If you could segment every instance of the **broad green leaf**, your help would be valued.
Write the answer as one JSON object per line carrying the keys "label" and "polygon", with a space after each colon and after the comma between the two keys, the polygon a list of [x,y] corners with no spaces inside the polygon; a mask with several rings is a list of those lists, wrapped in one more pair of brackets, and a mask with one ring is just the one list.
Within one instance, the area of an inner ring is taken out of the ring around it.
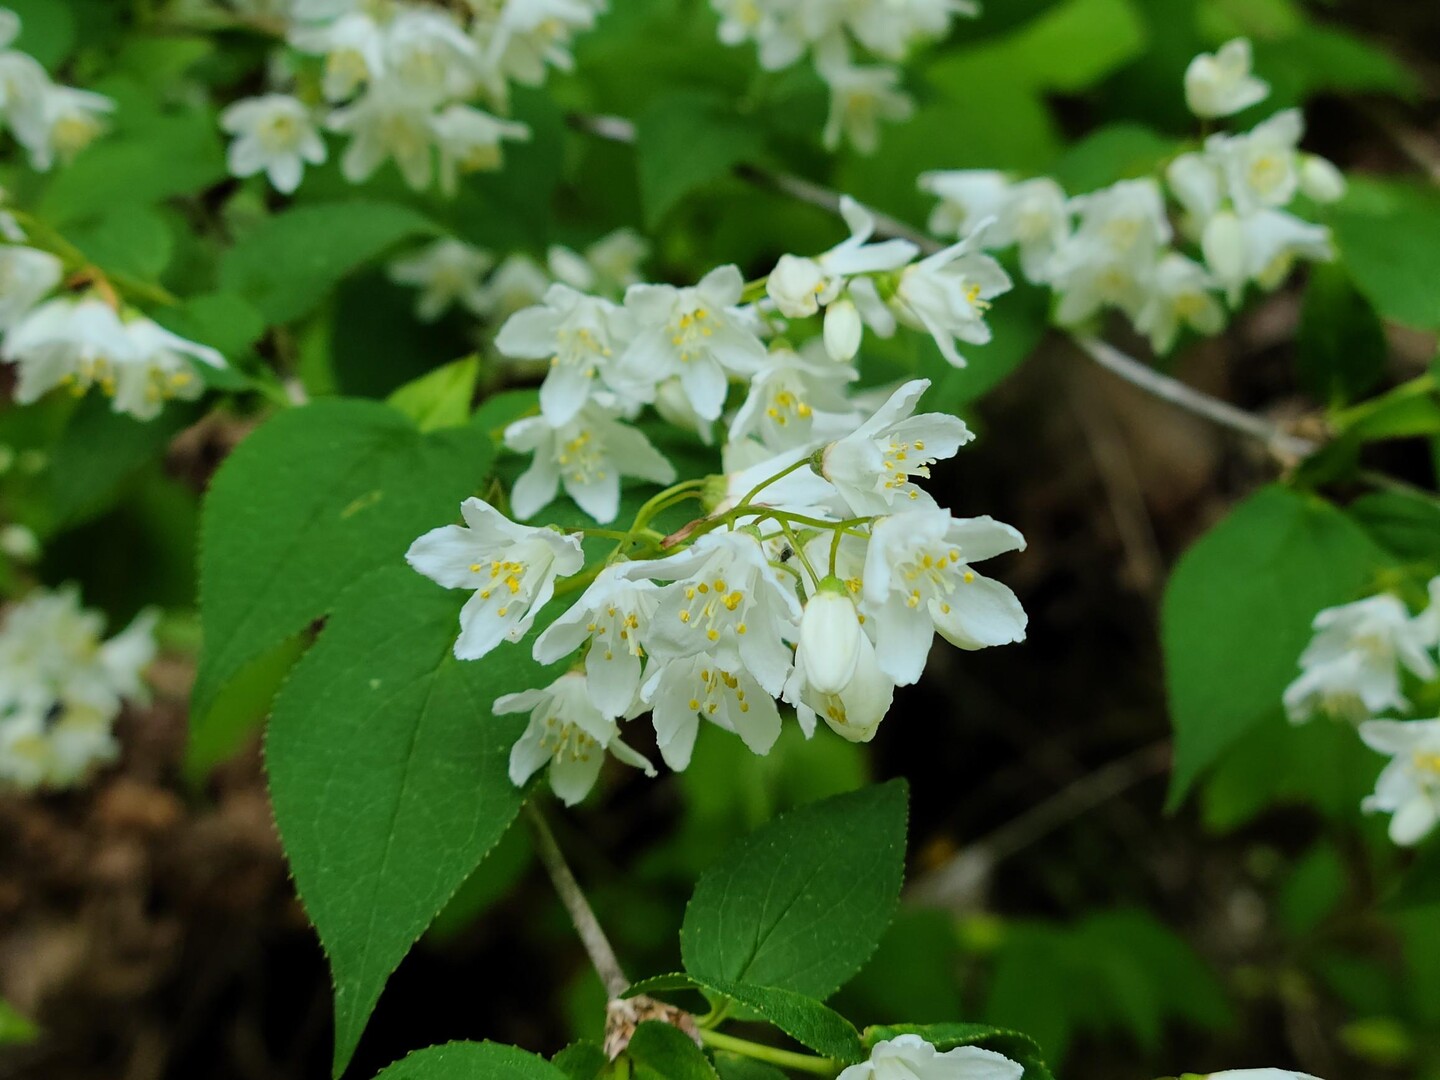
{"label": "broad green leaf", "polygon": [[895,912],[904,869],[907,791],[904,782],[897,780],[801,807],[782,815],[732,846],[703,874],[687,907],[681,935],[682,956],[687,971],[701,982],[732,982],[781,988],[824,999],[860,968],[872,952]]}
{"label": "broad green leaf", "polygon": [[1331,405],[1348,404],[1373,388],[1383,377],[1388,350],[1383,328],[1371,304],[1356,289],[1341,265],[1321,263],[1312,268],[1305,293],[1296,349],[1301,384],[1317,399]]}
{"label": "broad green leaf", "polygon": [[1000,46],[1010,67],[1031,79],[1033,85],[1063,92],[1074,92],[1087,89],[1145,49],[1145,27],[1129,0],[1066,0],[1051,7],[1043,15],[1027,24],[1020,32]]}
{"label": "broad green leaf", "polygon": [[1351,33],[1329,26],[1309,24],[1274,41],[1256,41],[1254,52],[1254,69],[1271,83],[1272,93],[1262,107],[1267,110],[1298,104],[1317,92],[1382,93],[1408,98],[1419,92],[1420,83],[1415,74],[1390,53]]}
{"label": "broad green leaf", "polygon": [[1093,191],[1121,180],[1153,174],[1159,163],[1177,151],[1177,144],[1146,125],[1122,122],[1105,126],[1087,135],[1069,148],[1054,170],[1054,178],[1068,191],[1079,192]]}
{"label": "broad green leaf", "polygon": [[376,1080],[566,1080],[566,1075],[544,1059],[515,1047],[494,1043],[453,1042],[418,1051],[389,1066],[376,1076]]}
{"label": "broad green leaf", "polygon": [[985,1024],[957,1022],[930,1024],[904,1024],[873,1026],[863,1032],[863,1044],[868,1050],[880,1041],[891,1040],[902,1034],[915,1034],[929,1042],[942,1052],[961,1046],[976,1046],[1002,1054],[1024,1066],[1024,1080],[1054,1080],[1044,1060],[1040,1048],[1032,1038],[1020,1032]]}
{"label": "broad green leaf", "polygon": [[715,1068],[721,1080],[787,1080],[786,1075],[774,1066],[732,1053],[718,1052],[714,1057]]}
{"label": "broad green leaf", "polygon": [[1347,890],[1347,869],[1340,853],[1332,843],[1321,839],[1293,867],[1279,895],[1278,910],[1289,930],[1295,935],[1306,935],[1312,932],[1343,899]]}
{"label": "broad green leaf", "polygon": [[1440,329],[1440,290],[1434,283],[1440,280],[1440,196],[1433,192],[1371,182],[1353,184],[1351,193],[1328,214],[1342,258],[1357,287],[1365,294],[1383,317],[1424,329]]}
{"label": "broad green leaf", "polygon": [[600,1044],[588,1041],[578,1041],[567,1046],[552,1058],[552,1064],[569,1080],[598,1080],[610,1064],[609,1058]]}
{"label": "broad green leaf", "polygon": [[0,1046],[23,1044],[33,1042],[38,1036],[39,1030],[35,1024],[18,1012],[4,1000],[0,1000]]}
{"label": "broad green leaf", "polygon": [[340,592],[372,568],[403,565],[403,553],[419,534],[457,519],[460,501],[475,492],[493,453],[487,435],[473,427],[422,435],[401,414],[376,402],[327,399],[278,414],[239,445],[216,474],[204,504],[200,559],[202,619],[206,641],[193,694],[193,715],[204,717],[227,681],[251,661],[324,616]]}
{"label": "broad green leaf", "polygon": [[157,312],[157,320],[174,332],[217,349],[232,363],[247,352],[262,336],[266,330],[264,317],[247,301],[235,293],[213,292],[190,297],[177,307]]}
{"label": "broad green leaf", "polygon": [[416,211],[400,204],[355,201],[297,206],[266,221],[222,256],[219,269],[221,289],[237,293],[255,306],[273,325],[294,321],[312,310],[343,277],[408,239],[439,233],[438,226]]}
{"label": "broad green leaf", "polygon": [[627,1053],[633,1065],[635,1080],[718,1080],[715,1070],[701,1049],[680,1028],[658,1021],[645,1021],[638,1025],[627,1049]]}
{"label": "broad green leaf", "polygon": [[646,222],[653,227],[689,192],[727,174],[736,165],[757,155],[763,144],[762,127],[733,113],[722,98],[690,92],[662,94],[637,120],[637,169]]}
{"label": "broad green leaf", "polygon": [[468,420],[480,369],[479,356],[473,355],[441,367],[396,389],[387,399],[387,403],[414,421],[422,433],[449,427],[463,426]]}
{"label": "broad green leaf", "polygon": [[7,0],[6,6],[21,18],[21,32],[14,46],[29,54],[52,72],[66,58],[75,44],[77,28],[75,14],[66,0]]}
{"label": "broad green leaf", "polygon": [[524,645],[509,646],[477,662],[460,662],[452,655],[459,601],[404,565],[378,569],[342,594],[317,642],[297,666],[275,702],[266,743],[266,762],[276,822],[302,900],[330,959],[335,989],[335,1073],[342,1072],[389,975],[436,915],[504,833],[520,807],[523,795],[507,778],[508,751],[526,723],[523,717],[490,715],[491,704],[499,695],[536,685],[543,676]]}
{"label": "broad green leaf", "polygon": [[1348,506],[1347,511],[1381,547],[1395,555],[1399,561],[1435,564],[1440,558],[1440,502],[1406,494],[1383,492],[1362,496]]}
{"label": "broad green leaf", "polygon": [[287,639],[250,661],[227,684],[225,691],[208,713],[191,715],[183,772],[192,783],[201,783],[213,768],[227,760],[262,726],[277,692],[309,643],[308,634],[301,633]]}
{"label": "broad green leaf", "polygon": [[1257,723],[1278,711],[1282,692],[1297,673],[1297,660],[1310,636],[1310,622],[1321,609],[1358,598],[1383,556],[1361,529],[1332,506],[1315,497],[1272,485],[1253,495],[1191,547],[1179,563],[1167,587],[1162,611],[1162,640],[1172,721],[1176,739],[1171,805],[1178,805],[1199,775]]}
{"label": "broad green leaf", "polygon": [[66,229],[66,236],[97,266],[113,274],[128,274],[145,281],[157,281],[169,264],[174,247],[174,238],[164,216],[152,207],[125,206],[113,213],[106,213],[75,224]]}

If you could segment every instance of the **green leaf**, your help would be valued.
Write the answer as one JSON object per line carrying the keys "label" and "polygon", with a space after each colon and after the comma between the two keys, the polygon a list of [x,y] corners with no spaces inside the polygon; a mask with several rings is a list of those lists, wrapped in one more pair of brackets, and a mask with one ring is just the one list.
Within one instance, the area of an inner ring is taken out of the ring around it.
{"label": "green leaf", "polygon": [[637,170],[646,223],[653,227],[688,193],[728,173],[734,166],[757,155],[763,145],[762,127],[734,114],[723,98],[692,92],[662,94],[637,120]]}
{"label": "green leaf", "polygon": [[1304,298],[1296,347],[1300,382],[1314,397],[1327,404],[1348,404],[1369,391],[1383,378],[1388,348],[1383,328],[1373,307],[1354,286],[1341,264],[1319,264],[1312,268]]}
{"label": "green leaf", "polygon": [[782,815],[734,845],[702,876],[687,907],[680,938],[685,969],[702,982],[732,982],[786,989],[823,1000],[863,965],[893,917],[903,876],[907,794],[904,782],[897,780],[805,806]]}
{"label": "green leaf", "polygon": [[1323,608],[1357,598],[1383,557],[1363,531],[1342,513],[1318,498],[1272,485],[1253,495],[1189,549],[1180,561],[1166,589],[1162,615],[1162,641],[1172,722],[1177,736],[1170,805],[1177,806],[1200,773],[1214,763],[1226,749],[1267,716],[1277,713],[1283,690],[1296,675],[1298,658],[1310,636],[1310,621]]}
{"label": "green leaf", "polygon": [[219,270],[222,289],[237,293],[255,306],[272,325],[294,321],[312,310],[343,277],[407,239],[440,233],[439,227],[419,212],[398,204],[354,201],[295,207],[266,221],[222,256]]}
{"label": "green leaf", "polygon": [[52,72],[69,54],[75,44],[77,27],[74,13],[66,0],[7,0],[6,6],[20,17],[22,25],[21,33],[15,43],[15,47],[29,54]]}
{"label": "green leaf", "polygon": [[495,1043],[452,1042],[418,1051],[389,1066],[376,1076],[376,1080],[566,1080],[566,1075],[544,1059],[514,1047]]}
{"label": "green leaf", "polygon": [[1347,511],[1367,532],[1377,544],[1393,554],[1398,560],[1432,564],[1440,558],[1440,503],[1420,497],[1390,492],[1363,495],[1348,506]]}
{"label": "green leaf", "polygon": [[1121,180],[1155,173],[1158,164],[1178,151],[1176,142],[1163,136],[1150,127],[1136,123],[1122,122],[1108,125],[1088,134],[1069,148],[1054,170],[1054,178],[1069,192],[1093,191]]}
{"label": "green leaf", "polygon": [[719,1080],[715,1070],[701,1049],[683,1032],[673,1025],[657,1021],[645,1021],[638,1025],[626,1051],[632,1062],[636,1080]]}
{"label": "green leaf", "polygon": [[165,217],[153,208],[130,206],[73,224],[66,231],[67,238],[81,250],[91,262],[111,273],[128,274],[145,281],[156,281],[169,264],[174,247],[174,238]]}
{"label": "green leaf", "polygon": [[470,417],[470,408],[479,376],[480,364],[478,355],[473,355],[443,366],[398,388],[388,396],[387,403],[414,421],[422,433],[449,427],[463,426]]}
{"label": "green leaf", "polygon": [[192,714],[204,717],[227,682],[255,659],[324,615],[342,590],[376,566],[400,566],[408,545],[423,532],[456,519],[460,502],[475,491],[493,454],[488,436],[473,427],[422,436],[404,417],[380,403],[342,399],[321,401],[280,413],[242,442],[215,475],[203,507],[200,603],[205,642],[193,694]]}
{"label": "green leaf", "polygon": [[714,1065],[721,1080],[787,1080],[786,1074],[771,1065],[732,1053],[719,1052],[714,1055]]}
{"label": "green leaf", "polygon": [[189,722],[184,773],[192,783],[200,784],[212,770],[236,753],[250,736],[262,726],[277,692],[309,643],[308,635],[302,633],[289,638],[247,663],[228,683],[225,692],[206,714],[193,713]]}
{"label": "green leaf", "polygon": [[569,1080],[598,1080],[611,1063],[602,1046],[597,1043],[583,1040],[568,1045],[552,1058],[552,1064]]}
{"label": "green leaf", "polygon": [[266,330],[264,317],[247,301],[234,293],[214,292],[188,298],[180,306],[157,312],[157,320],[176,333],[215,348],[231,361],[245,354]]}
{"label": "green leaf", "polygon": [[943,1052],[961,1046],[976,1046],[1002,1054],[1024,1066],[1024,1080],[1054,1080],[1044,1061],[1040,1048],[1032,1038],[1020,1032],[985,1024],[958,1022],[921,1025],[905,1024],[874,1026],[867,1028],[863,1034],[863,1042],[867,1050],[880,1041],[891,1040],[902,1034],[916,1034]]}
{"label": "green leaf", "polygon": [[33,1022],[19,1013],[4,1000],[0,1000],[0,1046],[31,1043],[38,1037],[39,1029]]}
{"label": "green leaf", "polygon": [[1001,46],[1013,70],[1028,77],[1034,85],[1062,92],[1076,92],[1090,87],[1145,49],[1145,27],[1129,0],[1068,0],[1055,4]]}
{"label": "green leaf", "polygon": [[1356,286],[1368,297],[1380,314],[1386,318],[1423,329],[1440,329],[1440,290],[1435,283],[1440,280],[1440,197],[1432,192],[1406,188],[1399,185],[1356,182],[1347,198],[1334,208],[1329,216],[1338,248]]}
{"label": "green leaf", "polygon": [[1279,912],[1289,930],[1296,935],[1308,935],[1338,906],[1345,896],[1347,885],[1347,870],[1341,855],[1333,844],[1321,839],[1294,867],[1279,894]]}
{"label": "green leaf", "polygon": [[390,974],[425,928],[501,837],[518,811],[523,797],[506,775],[509,749],[524,727],[524,717],[491,715],[490,706],[499,695],[539,684],[542,675],[525,645],[507,647],[478,662],[460,662],[453,657],[458,601],[404,565],[381,568],[343,593],[316,644],[301,660],[275,702],[266,744],[266,761],[275,818],[299,894],[330,958],[335,989],[336,1030],[335,1073],[341,1073]]}

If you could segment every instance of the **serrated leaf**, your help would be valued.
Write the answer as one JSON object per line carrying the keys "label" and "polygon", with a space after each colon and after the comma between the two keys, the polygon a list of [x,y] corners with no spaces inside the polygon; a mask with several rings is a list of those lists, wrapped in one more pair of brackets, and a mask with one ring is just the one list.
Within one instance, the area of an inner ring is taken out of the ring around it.
{"label": "serrated leaf", "polygon": [[335,987],[337,1076],[347,1063],[386,980],[417,938],[503,834],[522,804],[522,795],[506,775],[509,749],[524,727],[524,717],[491,715],[491,703],[502,694],[541,684],[543,676],[524,645],[507,647],[477,662],[460,662],[452,656],[458,602],[454,595],[402,565],[375,570],[342,595],[315,645],[297,666],[275,702],[266,744],[266,762],[276,823],[303,902],[330,960]]}
{"label": "serrated leaf", "polygon": [[893,917],[903,876],[907,794],[904,782],[896,780],[811,804],[780,816],[731,847],[701,878],[688,905],[680,938],[685,969],[702,982],[733,982],[791,990],[823,1000],[863,965]]}
{"label": "serrated leaf", "polygon": [[1298,671],[1297,660],[1310,636],[1310,622],[1321,609],[1358,598],[1384,556],[1356,524],[1321,499],[1270,485],[1241,504],[1183,555],[1166,589],[1162,615],[1162,635],[1171,717],[1176,737],[1171,806],[1178,804],[1200,773],[1216,762],[1226,749],[1267,716],[1279,711],[1282,692]]}
{"label": "serrated leaf", "polygon": [[552,1058],[552,1064],[569,1080],[597,1080],[611,1063],[603,1048],[597,1043],[582,1040],[568,1045]]}
{"label": "serrated leaf", "polygon": [[957,1022],[931,1024],[904,1024],[873,1026],[865,1029],[862,1039],[867,1050],[880,1041],[892,1040],[902,1034],[916,1034],[943,1052],[961,1046],[976,1046],[999,1053],[1024,1066],[1024,1080],[1054,1080],[1036,1041],[1021,1032],[986,1024]]}
{"label": "serrated leaf", "polygon": [[635,1080],[719,1080],[715,1070],[701,1049],[683,1032],[673,1025],[657,1021],[644,1021],[638,1025],[628,1046],[627,1053],[633,1065]]}
{"label": "serrated leaf", "polygon": [[636,154],[640,189],[646,222],[653,227],[690,191],[727,174],[732,167],[755,156],[763,146],[762,127],[734,114],[719,97],[690,92],[664,94],[638,118]]}
{"label": "serrated leaf", "polygon": [[474,492],[492,457],[492,445],[484,432],[472,427],[423,435],[400,414],[380,403],[342,399],[320,401],[278,414],[241,443],[216,474],[204,503],[200,561],[202,622],[206,641],[193,693],[193,715],[203,718],[228,680],[252,660],[324,615],[341,591],[372,568],[402,564],[405,549],[419,534],[457,518],[460,501]]}
{"label": "serrated leaf", "polygon": [[1360,397],[1383,378],[1388,349],[1382,325],[1371,304],[1355,288],[1344,269],[1337,264],[1319,264],[1312,268],[1307,284],[1296,343],[1296,355],[1301,384],[1314,396],[1326,404],[1346,404]]}
{"label": "serrated leaf", "polygon": [[495,1043],[453,1042],[418,1051],[389,1066],[376,1076],[376,1080],[566,1080],[565,1075],[544,1059],[514,1047]]}
{"label": "serrated leaf", "polygon": [[786,1074],[773,1066],[753,1059],[730,1053],[719,1052],[715,1054],[714,1065],[721,1080],[787,1080]]}
{"label": "serrated leaf", "polygon": [[255,306],[273,324],[288,323],[302,316],[314,308],[343,277],[407,239],[440,233],[439,227],[419,212],[399,204],[356,201],[299,206],[269,219],[222,256],[219,269],[221,288],[237,293]]}

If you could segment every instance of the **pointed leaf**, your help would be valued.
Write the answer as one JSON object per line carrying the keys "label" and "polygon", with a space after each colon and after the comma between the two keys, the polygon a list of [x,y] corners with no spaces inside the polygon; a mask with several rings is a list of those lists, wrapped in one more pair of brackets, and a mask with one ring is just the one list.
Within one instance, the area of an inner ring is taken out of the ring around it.
{"label": "pointed leaf", "polygon": [[495,1043],[452,1042],[418,1051],[387,1067],[377,1076],[375,1080],[566,1080],[565,1074],[544,1059],[514,1047]]}

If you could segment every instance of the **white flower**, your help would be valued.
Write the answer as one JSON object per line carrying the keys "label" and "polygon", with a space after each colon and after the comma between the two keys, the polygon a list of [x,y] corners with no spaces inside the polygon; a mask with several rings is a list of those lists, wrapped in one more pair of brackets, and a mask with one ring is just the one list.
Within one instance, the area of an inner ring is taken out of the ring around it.
{"label": "white flower", "polygon": [[1189,152],[1176,156],[1166,168],[1166,180],[1171,190],[1188,215],[1183,224],[1188,235],[1199,236],[1211,218],[1220,208],[1225,196],[1222,186],[1222,177],[1216,161],[1209,155],[1197,152]]}
{"label": "white flower", "polygon": [[987,517],[958,519],[939,509],[910,511],[878,519],[872,528],[863,574],[864,611],[874,619],[877,656],[881,669],[899,685],[911,685],[920,678],[936,630],[957,648],[974,649],[1024,640],[1026,615],[1010,588],[973,572],[971,564],[999,554],[1024,548],[1024,538],[1013,528]]}
{"label": "white flower", "polygon": [[517,122],[501,120],[484,111],[460,103],[446,108],[433,118],[431,126],[440,155],[440,188],[446,195],[452,194],[457,190],[459,175],[480,171],[495,171],[503,165],[501,141],[527,141],[531,134],[528,126]]}
{"label": "white flower", "polygon": [[1069,204],[1064,191],[1053,179],[1038,177],[1016,184],[995,222],[983,235],[988,247],[1001,247],[1017,244],[1023,275],[1032,282],[1043,283],[1049,280],[1051,262],[1070,234]]}
{"label": "white flower", "polygon": [[826,276],[818,262],[813,259],[786,254],[781,257],[766,279],[766,292],[782,314],[789,318],[801,318],[813,315],[818,311],[821,297],[826,290]]}
{"label": "white flower", "polygon": [[118,357],[113,373],[114,387],[113,411],[129,414],[139,420],[149,420],[159,415],[165,402],[173,399],[192,400],[200,396],[204,388],[202,380],[196,375],[192,360],[213,368],[226,368],[224,357],[215,349],[183,338],[166,330],[147,318],[135,317],[124,323],[124,332],[130,346],[129,352]]}
{"label": "white flower", "polygon": [[844,139],[862,154],[874,154],[879,142],[879,126],[882,121],[903,122],[913,115],[915,106],[910,96],[898,88],[900,75],[894,68],[883,66],[856,66],[847,61],[819,64],[819,73],[830,89],[830,110],[823,134],[823,143],[828,150],[835,150]]}
{"label": "white flower", "polygon": [[919,188],[941,199],[929,216],[927,228],[933,235],[962,238],[975,230],[982,221],[999,215],[1010,199],[1012,188],[1011,181],[1005,173],[997,170],[965,170],[932,171],[919,174],[917,182]]}
{"label": "white flower", "polygon": [[1343,197],[1347,189],[1347,184],[1344,174],[1333,163],[1318,155],[1304,154],[1301,160],[1299,180],[1299,187],[1302,193],[1316,202],[1324,204],[1337,201]]}
{"label": "white flower", "polygon": [[992,298],[1009,290],[1012,284],[1010,277],[993,258],[970,249],[981,245],[984,236],[978,233],[903,269],[890,305],[900,322],[929,333],[947,362],[956,368],[966,366],[966,360],[956,351],[955,340],[982,345],[991,339],[991,331],[983,319]]}
{"label": "white flower", "polygon": [[1184,75],[1184,86],[1187,105],[1196,116],[1207,119],[1229,116],[1262,101],[1270,93],[1268,84],[1252,74],[1252,48],[1248,39],[1238,38],[1228,42],[1213,54],[1200,54],[1191,61]]}
{"label": "white flower", "polygon": [[53,388],[65,384],[81,395],[94,383],[113,394],[117,365],[133,359],[133,346],[116,311],[95,296],[74,297],[66,296],[52,299],[30,312],[6,335],[0,356],[20,366],[15,398],[21,404],[31,404]]}
{"label": "white flower", "polygon": [[1260,210],[1243,218],[1223,209],[1211,219],[1202,238],[1202,248],[1208,267],[1225,290],[1232,305],[1238,304],[1247,282],[1253,280],[1266,289],[1275,288],[1288,276],[1298,258],[1326,262],[1335,257],[1330,231],[1327,227],[1310,223],[1281,210]]}
{"label": "white flower", "polygon": [[590,641],[584,662],[590,701],[607,717],[627,714],[639,693],[645,637],[658,604],[658,586],[648,580],[632,581],[619,576],[620,564],[605,567],[578,600],[540,635],[533,648],[534,658],[541,664],[553,663]]}
{"label": "white flower", "polygon": [[[750,497],[749,505],[757,509],[774,508],[832,521],[842,520],[848,513],[848,509],[833,485],[809,468],[790,468],[809,458],[812,452],[812,445],[800,445],[776,454],[755,439],[748,438],[728,442],[722,451],[723,493],[713,511],[718,515],[736,508],[744,498]],[[754,520],[746,517],[738,520],[742,524]],[[779,480],[771,479],[783,473]]]}
{"label": "white flower", "polygon": [[1062,298],[1056,312],[1057,321],[1069,327],[1086,320],[1106,305],[1118,307],[1134,320],[1149,294],[1149,282],[1163,246],[1172,236],[1159,186],[1153,179],[1123,181],[1102,190],[1071,199],[1071,208],[1081,215],[1076,232],[1058,249],[1051,267],[1051,282]]}
{"label": "white flower", "polygon": [[1426,650],[1430,645],[1423,618],[1412,618],[1404,604],[1394,596],[1382,593],[1355,602],[1326,609],[1317,614],[1312,624],[1315,634],[1298,661],[1303,672],[1286,689],[1282,698],[1291,722],[1303,723],[1317,713],[1357,720],[1408,707],[1400,688],[1400,664],[1424,681],[1436,677],[1436,665]]}
{"label": "white flower", "polygon": [[843,582],[835,578],[827,578],[820,582],[816,592],[807,600],[802,615],[795,663],[810,687],[821,694],[836,694],[844,688],[855,675],[863,633],[859,613]]}
{"label": "white flower", "polygon": [[918,1035],[902,1034],[891,1040],[879,1041],[873,1048],[868,1061],[849,1066],[840,1073],[836,1080],[1021,1080],[1025,1071],[1023,1066],[996,1052],[974,1046],[959,1046],[943,1053]]}
{"label": "white flower", "polygon": [[529,307],[510,316],[496,337],[496,347],[503,355],[514,358],[548,360],[550,367],[540,391],[540,410],[553,425],[569,422],[599,389],[624,389],[615,366],[631,327],[627,312],[606,300],[588,296],[560,283],[549,287],[541,305]]}
{"label": "white flower", "polygon": [[1205,1075],[1204,1080],[1320,1080],[1312,1075],[1290,1070],[1271,1068],[1229,1070]]}
{"label": "white flower", "polygon": [[469,96],[475,85],[474,67],[479,55],[479,49],[450,14],[442,10],[417,7],[400,8],[383,32],[385,78],[396,80],[406,94],[434,103]]}
{"label": "white flower", "polygon": [[483,288],[482,278],[494,266],[494,257],[487,251],[453,238],[441,238],[408,256],[394,260],[388,268],[388,277],[395,283],[421,289],[416,306],[416,314],[423,322],[434,322],[456,303],[475,311],[477,305],[476,298]]}
{"label": "white flower", "polygon": [[733,656],[721,658],[703,655],[664,660],[656,665],[642,692],[652,709],[652,719],[662,757],[673,770],[684,771],[690,760],[701,717],[736,735],[756,754],[767,754],[780,734],[781,720],[771,691],[761,685]]}
{"label": "white flower", "polygon": [[325,69],[321,89],[328,101],[337,102],[348,100],[367,83],[382,76],[385,66],[385,38],[382,28],[368,12],[356,10],[341,14],[331,22],[296,26],[289,34],[289,43],[299,51],[325,57]]}
{"label": "white flower", "polygon": [[326,161],[326,147],[306,106],[294,97],[282,94],[270,94],[236,102],[220,113],[221,128],[235,137],[228,150],[228,162],[231,173],[239,177],[248,177],[263,171],[276,189],[285,194],[293,193],[299,186],[306,163],[317,165]]}
{"label": "white flower", "polygon": [[426,105],[411,98],[377,87],[369,90],[352,104],[331,113],[327,125],[330,130],[351,136],[351,141],[341,159],[341,172],[351,183],[361,183],[368,179],[389,159],[393,159],[408,186],[418,191],[429,187],[434,174],[434,116]]}
{"label": "white flower", "polygon": [[105,130],[105,117],[115,110],[115,101],[102,95],[65,86],[48,84],[37,99],[18,112],[10,111],[10,118],[16,139],[27,149],[32,168],[42,172],[47,171],[57,162],[68,163]]}
{"label": "white flower", "polygon": [[844,386],[857,375],[853,369],[832,363],[814,361],[790,349],[777,349],[771,355],[771,363],[752,378],[746,398],[730,423],[728,436],[733,443],[755,435],[770,450],[779,451],[813,443],[817,438],[834,437],[853,426],[854,410],[844,395]]}
{"label": "white flower", "polygon": [[936,413],[912,415],[920,397],[929,386],[929,380],[914,380],[899,387],[881,407],[854,431],[824,448],[820,472],[832,483],[856,515],[892,513],[897,508],[934,507],[934,500],[912,482],[911,476],[929,477],[929,464],[950,457],[974,436],[958,417]]}
{"label": "white flower", "polygon": [[791,651],[781,639],[795,636],[801,611],[792,587],[771,565],[761,541],[744,531],[717,531],[702,535],[690,548],[672,558],[624,563],[619,572],[628,580],[650,579],[671,582],[661,590],[659,604],[647,639],[652,655],[661,661],[703,655],[717,657],[721,667],[732,672],[747,670],[769,695],[779,694],[790,671]]}
{"label": "white flower", "polygon": [[823,692],[815,688],[804,665],[797,663],[784,691],[785,700],[793,704],[803,730],[810,733],[818,716],[837,734],[851,742],[869,742],[892,704],[895,683],[879,667],[874,646],[867,634],[862,633],[856,642],[855,663],[850,677],[836,692]]}
{"label": "white flower", "polygon": [[718,418],[727,394],[727,373],[750,376],[764,365],[768,353],[748,323],[747,318],[737,307],[743,291],[743,277],[736,266],[723,266],[709,272],[696,286],[682,288],[648,284],[632,286],[625,294],[625,308],[634,320],[634,335],[620,362],[637,378],[654,384],[672,375],[678,376],[689,402],[699,416],[708,420]]}
{"label": "white flower", "polygon": [[1219,333],[1225,326],[1225,310],[1213,293],[1216,283],[1203,266],[1175,252],[1168,252],[1160,261],[1150,282],[1150,293],[1135,320],[1136,329],[1150,338],[1152,348],[1158,353],[1166,353],[1172,348],[1182,325],[1188,325],[1201,334],[1212,335]]}
{"label": "white flower", "polygon": [[534,452],[530,468],[516,480],[511,496],[516,516],[528,519],[555,499],[560,485],[582,510],[603,525],[614,520],[619,510],[621,475],[627,475],[665,485],[675,480],[675,469],[639,430],[618,419],[598,403],[591,402],[562,424],[554,425],[544,416],[521,419],[510,425],[503,434],[507,447],[518,452]]}
{"label": "white flower", "polygon": [[1287,109],[1271,117],[1244,135],[1212,135],[1206,142],[1206,154],[1215,161],[1224,178],[1226,189],[1238,214],[1243,217],[1263,208],[1276,208],[1289,204],[1299,187],[1299,155],[1296,148],[1304,130],[1303,114],[1297,109]]}
{"label": "white flower", "polygon": [[1417,843],[1431,831],[1440,817],[1440,719],[1418,721],[1369,720],[1359,725],[1360,738],[1372,749],[1392,757],[1377,780],[1375,791],[1362,802],[1362,809],[1368,812],[1380,811],[1392,814],[1389,830],[1390,839],[1398,845],[1409,846]]}
{"label": "white flower", "polygon": [[509,761],[509,777],[516,786],[522,786],[537,771],[549,763],[549,781],[554,792],[567,806],[580,802],[595,784],[607,752],[626,764],[642,769],[650,777],[656,773],[648,761],[621,741],[615,719],[603,715],[591,702],[586,692],[586,676],[573,671],[559,677],[545,689],[533,689],[500,697],[494,702],[493,712],[498,715],[529,711],[530,717],[526,731],[512,748]]}
{"label": "white flower", "polygon": [[594,272],[596,280],[589,288],[607,294],[623,293],[624,289],[641,281],[640,268],[650,254],[651,244],[633,229],[622,227],[602,237],[585,249],[584,258]]}
{"label": "white flower", "polygon": [[11,523],[0,527],[0,553],[20,564],[32,564],[37,560],[41,552],[40,541],[32,529],[17,523]]}
{"label": "white flower", "polygon": [[0,331],[8,330],[58,286],[64,274],[62,261],[50,253],[22,246],[2,246],[0,250]]}
{"label": "white flower", "polygon": [[453,650],[458,659],[479,659],[504,641],[518,642],[528,632],[538,611],[552,598],[557,576],[574,574],[583,566],[584,558],[579,539],[548,529],[519,525],[482,500],[472,497],[460,504],[465,526],[447,525],[428,532],[411,544],[405,558],[414,569],[445,587],[475,590],[460,613],[461,632]]}
{"label": "white flower", "polygon": [[773,71],[790,66],[803,54],[809,43],[794,5],[786,0],[711,0],[711,5],[721,17],[718,35],[720,41],[731,46],[752,40],[758,45],[758,60],[763,69]]}
{"label": "white flower", "polygon": [[502,320],[515,312],[540,302],[552,282],[546,272],[533,259],[523,254],[513,254],[503,259],[482,289],[473,297],[471,306],[476,313],[491,319]]}

